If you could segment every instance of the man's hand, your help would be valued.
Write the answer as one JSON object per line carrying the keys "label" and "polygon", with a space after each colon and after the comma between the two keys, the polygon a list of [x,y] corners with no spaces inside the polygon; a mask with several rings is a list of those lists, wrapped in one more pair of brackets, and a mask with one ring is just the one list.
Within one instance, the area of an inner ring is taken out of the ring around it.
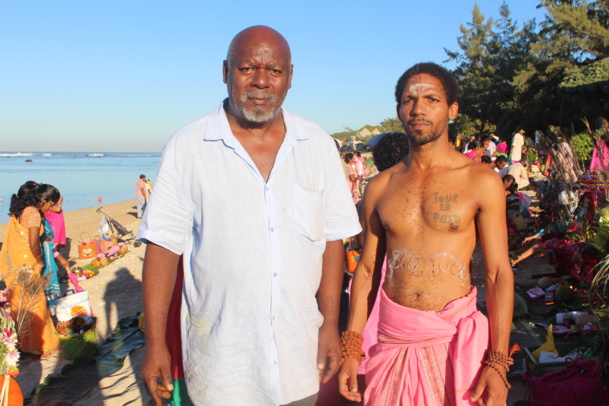
{"label": "man's hand", "polygon": [[156,406],[162,406],[162,399],[169,399],[173,390],[173,381],[170,370],[171,357],[167,348],[164,344],[161,348],[146,346],[145,358],[140,372],[140,376],[144,383]]}
{"label": "man's hand", "polygon": [[490,367],[485,366],[474,390],[471,400],[473,402],[477,402],[478,405],[493,406],[502,406],[506,404],[507,398],[508,390],[503,380],[497,371]]}
{"label": "man's hand", "polygon": [[324,323],[321,327],[319,333],[317,364],[319,373],[319,378],[322,383],[328,382],[333,375],[338,371],[341,354],[341,345],[337,326],[329,326]]}
{"label": "man's hand", "polygon": [[357,359],[351,358],[344,362],[340,370],[338,377],[338,388],[341,395],[350,401],[357,402],[362,402],[362,394],[359,392],[357,376],[360,363]]}

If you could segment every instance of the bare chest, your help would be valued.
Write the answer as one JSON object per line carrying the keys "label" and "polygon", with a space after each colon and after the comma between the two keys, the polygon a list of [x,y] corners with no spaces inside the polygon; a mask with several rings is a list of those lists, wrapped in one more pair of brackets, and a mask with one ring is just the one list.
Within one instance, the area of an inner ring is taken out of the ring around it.
{"label": "bare chest", "polygon": [[384,228],[389,232],[400,234],[408,232],[410,234],[426,231],[434,231],[444,233],[457,233],[471,226],[477,210],[476,202],[472,191],[455,181],[430,177],[429,179],[410,179],[402,176],[391,183],[378,203],[378,212]]}

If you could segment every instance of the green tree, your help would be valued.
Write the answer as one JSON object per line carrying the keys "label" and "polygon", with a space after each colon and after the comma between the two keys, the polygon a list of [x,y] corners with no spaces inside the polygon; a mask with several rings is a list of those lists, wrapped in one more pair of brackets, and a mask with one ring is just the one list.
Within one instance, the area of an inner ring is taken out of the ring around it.
{"label": "green tree", "polygon": [[491,43],[493,22],[492,18],[485,21],[485,17],[480,11],[477,2],[472,11],[472,21],[460,27],[461,36],[457,40],[460,51],[450,51],[445,49],[450,61],[457,62],[457,68],[453,71],[459,83],[461,92],[460,101],[460,109],[461,113],[468,116],[475,122],[479,122],[480,126],[477,131],[482,132],[485,128],[494,105],[493,85],[495,74],[495,68],[491,62],[491,54],[495,48]]}
{"label": "green tree", "polygon": [[513,83],[516,73],[529,58],[529,47],[534,34],[535,22],[527,21],[521,30],[511,16],[511,12],[507,4],[503,3],[499,10],[500,17],[496,21],[489,17],[487,21],[476,3],[472,12],[472,21],[465,27],[461,25],[461,36],[457,39],[461,52],[456,52],[445,50],[450,60],[458,63],[454,73],[458,80],[461,89],[460,106],[460,115],[468,116],[468,119],[462,119],[456,124],[465,126],[465,132],[481,133],[491,131],[498,123],[507,136],[514,126],[514,88]]}
{"label": "green tree", "polygon": [[570,44],[570,48],[576,50],[573,54],[576,60],[581,61],[585,59],[598,59],[609,57],[609,0],[598,0],[589,2],[585,0],[541,0],[542,4],[548,13],[548,18],[564,35]]}
{"label": "green tree", "polygon": [[[559,87],[565,80],[600,58],[608,56],[609,42],[609,12],[607,0],[588,2],[584,0],[541,0],[541,7],[545,7],[548,14],[541,24],[537,37],[531,45],[531,60],[518,74],[514,81],[517,105],[521,107],[523,127],[546,128],[551,125],[557,125],[563,128],[573,127],[581,129],[581,118],[591,113],[588,107],[599,100],[597,96],[578,98],[573,95],[579,90],[568,86]],[[600,109],[592,109],[595,113]]]}
{"label": "green tree", "polygon": [[381,132],[404,132],[404,129],[402,124],[400,120],[396,117],[392,118],[388,118],[382,121],[379,125],[380,129],[381,127]]}

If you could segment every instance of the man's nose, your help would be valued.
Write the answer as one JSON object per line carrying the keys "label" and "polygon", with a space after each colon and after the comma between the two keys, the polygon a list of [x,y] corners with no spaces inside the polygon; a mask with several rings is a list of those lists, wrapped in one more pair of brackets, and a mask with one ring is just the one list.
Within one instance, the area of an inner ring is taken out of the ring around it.
{"label": "man's nose", "polygon": [[267,69],[263,68],[257,68],[252,81],[251,85],[256,87],[259,88],[265,88],[269,86],[269,74]]}
{"label": "man's nose", "polygon": [[410,114],[414,116],[424,114],[424,102],[423,104],[421,99],[417,99],[413,101],[413,105]]}

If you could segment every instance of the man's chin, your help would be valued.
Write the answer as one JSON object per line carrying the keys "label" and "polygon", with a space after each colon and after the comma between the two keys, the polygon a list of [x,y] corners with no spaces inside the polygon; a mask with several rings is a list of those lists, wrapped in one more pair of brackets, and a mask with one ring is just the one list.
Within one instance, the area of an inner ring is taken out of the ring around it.
{"label": "man's chin", "polygon": [[254,124],[261,125],[269,123],[275,120],[278,116],[279,110],[267,111],[261,111],[243,110],[242,113],[243,118],[248,122]]}

